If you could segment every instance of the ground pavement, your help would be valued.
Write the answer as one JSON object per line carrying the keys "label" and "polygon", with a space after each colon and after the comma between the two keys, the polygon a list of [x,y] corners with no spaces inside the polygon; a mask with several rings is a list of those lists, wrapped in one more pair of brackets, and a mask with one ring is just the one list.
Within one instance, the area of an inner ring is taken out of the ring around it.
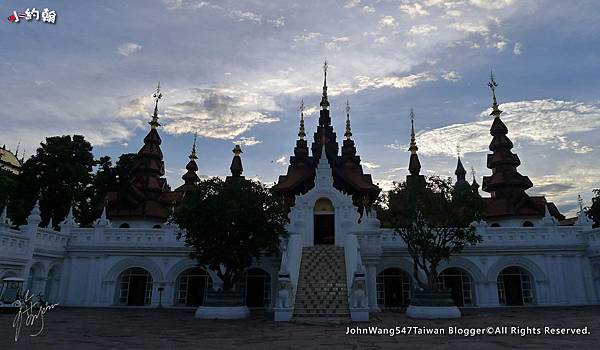
{"label": "ground pavement", "polygon": [[[392,349],[509,349],[514,348],[537,349],[600,349],[600,307],[471,309],[463,310],[463,317],[458,320],[444,320],[429,321],[408,319],[402,312],[387,312],[372,314],[370,323],[319,324],[275,323],[270,313],[253,313],[249,319],[232,321],[194,320],[194,310],[57,308],[49,311],[44,315],[44,328],[39,336],[31,337],[31,333],[37,333],[41,325],[41,319],[35,320],[33,327],[26,327],[24,318],[18,342],[14,341],[15,330],[12,326],[14,315],[0,314],[0,350],[11,349],[234,349]],[[454,326],[463,329],[484,329],[505,326],[541,328],[542,334],[522,337],[518,335],[481,335],[469,336],[448,334],[449,328]],[[347,326],[353,329],[369,326],[399,330],[399,335],[347,335]],[[556,328],[587,328],[591,335],[555,335],[543,334],[546,326]],[[415,330],[431,331],[442,328],[446,333],[442,335],[415,335]]]}

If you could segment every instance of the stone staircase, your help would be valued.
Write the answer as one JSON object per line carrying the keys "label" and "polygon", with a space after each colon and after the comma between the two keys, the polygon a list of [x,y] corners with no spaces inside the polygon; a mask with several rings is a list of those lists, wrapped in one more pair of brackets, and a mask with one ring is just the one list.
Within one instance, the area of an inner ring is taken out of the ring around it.
{"label": "stone staircase", "polygon": [[294,320],[299,321],[321,319],[329,319],[344,320],[349,319],[350,315],[348,305],[344,250],[343,247],[337,247],[333,245],[318,245],[311,247],[303,247],[298,287],[296,294],[294,309]]}

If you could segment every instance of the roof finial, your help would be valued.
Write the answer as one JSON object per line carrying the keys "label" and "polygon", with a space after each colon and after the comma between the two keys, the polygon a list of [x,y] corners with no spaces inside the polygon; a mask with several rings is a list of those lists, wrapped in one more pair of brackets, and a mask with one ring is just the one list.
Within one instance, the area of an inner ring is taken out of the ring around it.
{"label": "roof finial", "polygon": [[495,117],[499,117],[502,112],[498,107],[497,98],[496,100],[495,90],[498,85],[495,81],[494,78],[493,73],[491,70],[490,77],[490,81],[488,85],[492,91],[493,98],[492,111],[490,115],[494,116]]}
{"label": "roof finial", "polygon": [[15,157],[18,157],[19,148],[20,146],[20,140],[17,145],[16,150],[14,154],[15,154]]}
{"label": "roof finial", "polygon": [[328,64],[326,60],[325,60],[323,65],[324,77],[323,89],[322,98],[320,105],[323,109],[328,109],[330,105],[328,101],[327,92],[327,76]]}
{"label": "roof finial", "polygon": [[472,178],[473,182],[475,182],[476,172],[473,165],[472,167],[471,165],[471,170]]}
{"label": "roof finial", "polygon": [[300,124],[298,136],[303,141],[306,136],[305,128],[304,123],[304,113],[303,115],[304,109],[304,103],[302,98],[301,103],[299,109],[301,118],[300,119]]}
{"label": "roof finial", "polygon": [[415,133],[414,124],[415,115],[412,107],[410,111],[411,129],[411,140],[409,150],[411,154],[415,154],[418,150],[418,148],[416,144],[416,137]]}
{"label": "roof finial", "polygon": [[196,153],[196,148],[197,132],[194,135],[194,139],[191,153],[189,157],[190,160],[193,160],[198,159]]}
{"label": "roof finial", "polygon": [[346,108],[345,108],[347,116],[346,123],[346,128],[344,136],[349,140],[350,140],[352,136],[350,119],[349,114],[351,109],[349,104],[349,100],[347,100]]}
{"label": "roof finial", "polygon": [[157,87],[156,92],[152,95],[155,101],[155,106],[154,111],[151,122],[148,124],[150,124],[152,129],[156,129],[160,125],[158,121],[158,103],[161,98],[162,98],[162,94],[160,91],[160,82],[159,80]]}
{"label": "roof finial", "polygon": [[580,210],[581,213],[583,210],[583,200],[580,194],[578,194],[578,202]]}
{"label": "roof finial", "polygon": [[459,143],[458,142],[456,146],[457,158],[461,159],[460,158],[461,156],[461,147]]}
{"label": "roof finial", "polygon": [[241,177],[243,170],[240,154],[243,153],[239,144],[236,144],[233,150],[231,151],[235,154],[234,155],[230,168],[233,177]]}

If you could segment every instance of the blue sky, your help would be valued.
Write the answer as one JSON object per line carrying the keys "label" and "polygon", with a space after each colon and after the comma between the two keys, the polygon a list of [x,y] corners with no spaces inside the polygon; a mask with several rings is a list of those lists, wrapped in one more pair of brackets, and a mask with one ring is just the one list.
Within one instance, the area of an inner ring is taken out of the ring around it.
{"label": "blue sky", "polygon": [[[485,165],[491,120],[487,114],[491,100],[487,82],[491,68],[499,81],[498,96],[504,119],[523,165],[518,169],[533,180],[532,194],[545,194],[565,211],[573,214],[579,192],[589,204],[592,188],[599,188],[600,69],[600,5],[592,1],[438,0],[405,1],[367,0],[305,1],[228,1],[166,0],[162,1],[93,1],[79,2],[5,1],[0,4],[1,74],[3,82],[0,140],[13,150],[19,142],[29,156],[45,136],[80,133],[92,142],[96,156],[135,152],[140,148],[152,108],[151,95],[160,79],[164,97],[161,103],[161,133],[169,183],[176,188],[187,160],[194,132],[199,134],[198,150],[200,174],[227,176],[234,142],[242,142],[245,175],[271,183],[284,173],[298,132],[298,104],[303,98],[309,113],[306,124],[311,137],[316,125],[324,59],[329,60],[329,87],[333,124],[342,140],[345,102],[350,100],[353,135],[366,169],[384,189],[407,175],[410,107],[415,110],[421,160],[425,174],[450,175],[455,170],[456,145],[460,143],[466,167],[474,167],[479,181],[491,172]],[[55,25],[38,22],[9,23],[6,18],[14,11],[33,7],[54,9],[58,18]]]}

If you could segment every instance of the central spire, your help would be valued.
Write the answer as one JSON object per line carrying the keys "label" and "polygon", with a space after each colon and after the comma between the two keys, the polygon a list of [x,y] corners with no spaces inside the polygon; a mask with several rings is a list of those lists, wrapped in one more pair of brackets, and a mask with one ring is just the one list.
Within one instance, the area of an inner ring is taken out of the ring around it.
{"label": "central spire", "polygon": [[324,75],[324,79],[322,97],[320,104],[323,110],[324,109],[328,109],[330,105],[328,101],[327,90],[327,74],[328,64],[326,60],[325,59],[323,66]]}
{"label": "central spire", "polygon": [[347,101],[346,108],[345,107],[347,119],[346,120],[346,128],[344,136],[348,139],[346,140],[350,140],[352,136],[351,126],[349,114],[351,109],[349,103],[348,99]]}
{"label": "central spire", "polygon": [[416,138],[414,126],[414,120],[415,116],[412,107],[410,111],[411,129],[411,140],[409,150],[412,154],[416,154],[418,150],[418,148],[416,144]]}
{"label": "central spire", "polygon": [[411,153],[409,163],[409,171],[412,176],[418,176],[420,172],[421,166],[420,161],[417,154],[418,148],[416,144],[416,139],[414,125],[414,120],[415,116],[412,107],[410,112],[411,128],[411,141],[409,149]]}
{"label": "central spire", "polygon": [[160,91],[160,82],[159,80],[156,91],[153,95],[153,97],[155,101],[155,106],[151,121],[148,123],[150,124],[152,129],[156,129],[160,125],[158,121],[158,103],[161,98],[162,98],[162,94]]}
{"label": "central spire", "polygon": [[242,171],[243,173],[243,168],[241,159],[240,154],[243,153],[239,144],[236,144],[233,150],[232,151],[234,154],[230,168],[232,176],[233,177],[241,177]]}
{"label": "central spire", "polygon": [[498,85],[495,81],[494,79],[493,72],[490,72],[490,81],[488,84],[492,92],[493,102],[492,107],[492,111],[490,115],[494,116],[495,117],[499,117],[502,112],[499,108],[498,105],[495,93],[495,90]]}

